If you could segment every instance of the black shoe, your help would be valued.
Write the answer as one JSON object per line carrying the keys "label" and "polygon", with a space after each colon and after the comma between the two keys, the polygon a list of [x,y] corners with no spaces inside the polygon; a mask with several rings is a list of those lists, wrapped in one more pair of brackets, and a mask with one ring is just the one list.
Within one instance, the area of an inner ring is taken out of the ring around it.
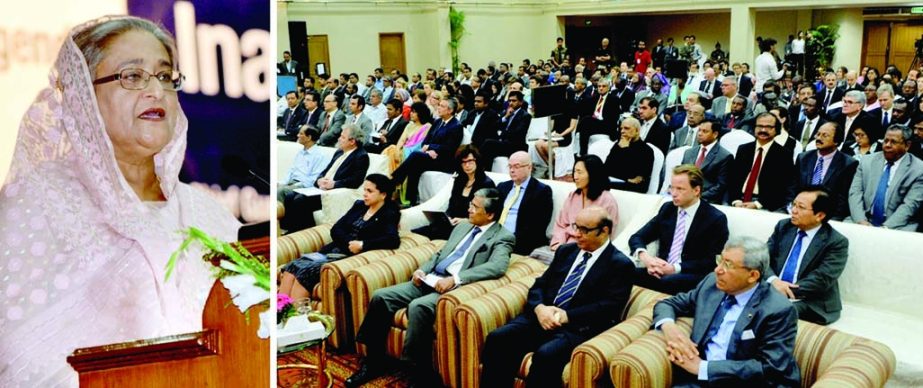
{"label": "black shoe", "polygon": [[383,373],[382,369],[367,362],[364,362],[360,369],[345,380],[345,387],[352,388],[358,387],[378,377]]}

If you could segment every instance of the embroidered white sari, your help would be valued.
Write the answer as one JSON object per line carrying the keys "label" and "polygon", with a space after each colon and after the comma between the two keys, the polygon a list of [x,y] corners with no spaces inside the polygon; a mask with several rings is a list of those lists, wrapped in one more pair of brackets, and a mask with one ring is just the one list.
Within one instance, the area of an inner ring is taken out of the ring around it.
{"label": "embroidered white sari", "polygon": [[82,53],[72,39],[78,31],[112,18],[102,18],[74,28],[64,43],[49,77],[49,86],[42,90],[21,121],[12,167],[0,194],[0,387],[77,386],[77,375],[66,362],[66,357],[77,348],[201,330],[201,313],[212,282],[209,265],[199,260],[197,251],[180,261],[168,283],[163,280],[165,263],[184,237],[177,232],[193,225],[226,242],[235,239],[239,223],[227,210],[203,193],[177,180],[185,154],[188,121],[180,109],[173,139],[154,157],[156,173],[166,202],[142,203],[120,172],[98,108],[90,72]]}

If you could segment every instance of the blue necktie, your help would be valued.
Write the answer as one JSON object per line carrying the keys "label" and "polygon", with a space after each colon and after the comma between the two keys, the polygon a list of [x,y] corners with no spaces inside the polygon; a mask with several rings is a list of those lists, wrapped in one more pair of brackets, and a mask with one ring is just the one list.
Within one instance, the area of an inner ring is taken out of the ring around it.
{"label": "blue necktie", "polygon": [[435,273],[441,276],[445,276],[449,274],[446,271],[447,267],[462,257],[468,249],[476,237],[482,230],[478,227],[474,227],[466,240],[461,245],[457,246],[454,252],[447,258],[438,263],[435,269]]}
{"label": "blue necktie", "polygon": [[880,226],[885,220],[885,204],[889,178],[890,178],[890,170],[894,163],[889,161],[879,181],[872,207],[872,215],[871,223],[875,226]]}
{"label": "blue necktie", "polygon": [[816,185],[821,184],[823,177],[822,173],[823,167],[823,158],[818,155],[818,159],[815,167],[813,172],[812,181],[811,180],[812,185]]}
{"label": "blue necktie", "polygon": [[805,231],[799,231],[794,245],[784,265],[781,276],[782,280],[790,283],[794,283],[794,278],[798,269],[798,261],[802,248],[803,238],[807,236]]}
{"label": "blue necktie", "polygon": [[700,352],[704,355],[704,347],[718,332],[724,320],[726,315],[729,311],[736,303],[736,297],[727,294],[719,305],[711,322],[702,343],[703,347]]}
{"label": "blue necktie", "polygon": [[566,309],[575,293],[580,280],[585,269],[586,265],[592,254],[586,251],[583,256],[583,260],[578,264],[568,276],[558,293],[554,301],[554,304],[562,309]]}
{"label": "blue necktie", "polygon": [[883,112],[883,114],[882,127],[886,128],[888,126],[889,122],[888,112]]}

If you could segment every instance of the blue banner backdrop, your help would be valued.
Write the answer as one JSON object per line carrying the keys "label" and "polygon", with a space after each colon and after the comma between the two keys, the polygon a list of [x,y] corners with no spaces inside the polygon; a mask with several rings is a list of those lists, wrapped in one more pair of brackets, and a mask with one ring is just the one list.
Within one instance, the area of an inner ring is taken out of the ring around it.
{"label": "blue banner backdrop", "polygon": [[270,137],[268,128],[271,112],[269,78],[272,63],[269,59],[269,47],[270,2],[263,0],[213,0],[169,1],[127,0],[129,14],[149,19],[162,24],[177,37],[179,69],[186,77],[184,88],[178,98],[189,120],[188,143],[185,162],[181,175],[182,181],[220,184],[224,189],[231,185],[252,186],[265,195],[270,188],[249,175],[249,169],[268,179]]}

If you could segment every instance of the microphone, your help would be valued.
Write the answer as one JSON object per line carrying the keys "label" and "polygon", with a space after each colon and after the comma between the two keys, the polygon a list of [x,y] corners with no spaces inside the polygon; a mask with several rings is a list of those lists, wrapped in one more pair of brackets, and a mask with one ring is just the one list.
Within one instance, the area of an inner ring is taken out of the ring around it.
{"label": "microphone", "polygon": [[222,158],[221,163],[222,169],[237,177],[252,177],[266,185],[266,187],[271,187],[266,173],[262,171],[251,168],[248,162],[238,155],[231,155]]}

